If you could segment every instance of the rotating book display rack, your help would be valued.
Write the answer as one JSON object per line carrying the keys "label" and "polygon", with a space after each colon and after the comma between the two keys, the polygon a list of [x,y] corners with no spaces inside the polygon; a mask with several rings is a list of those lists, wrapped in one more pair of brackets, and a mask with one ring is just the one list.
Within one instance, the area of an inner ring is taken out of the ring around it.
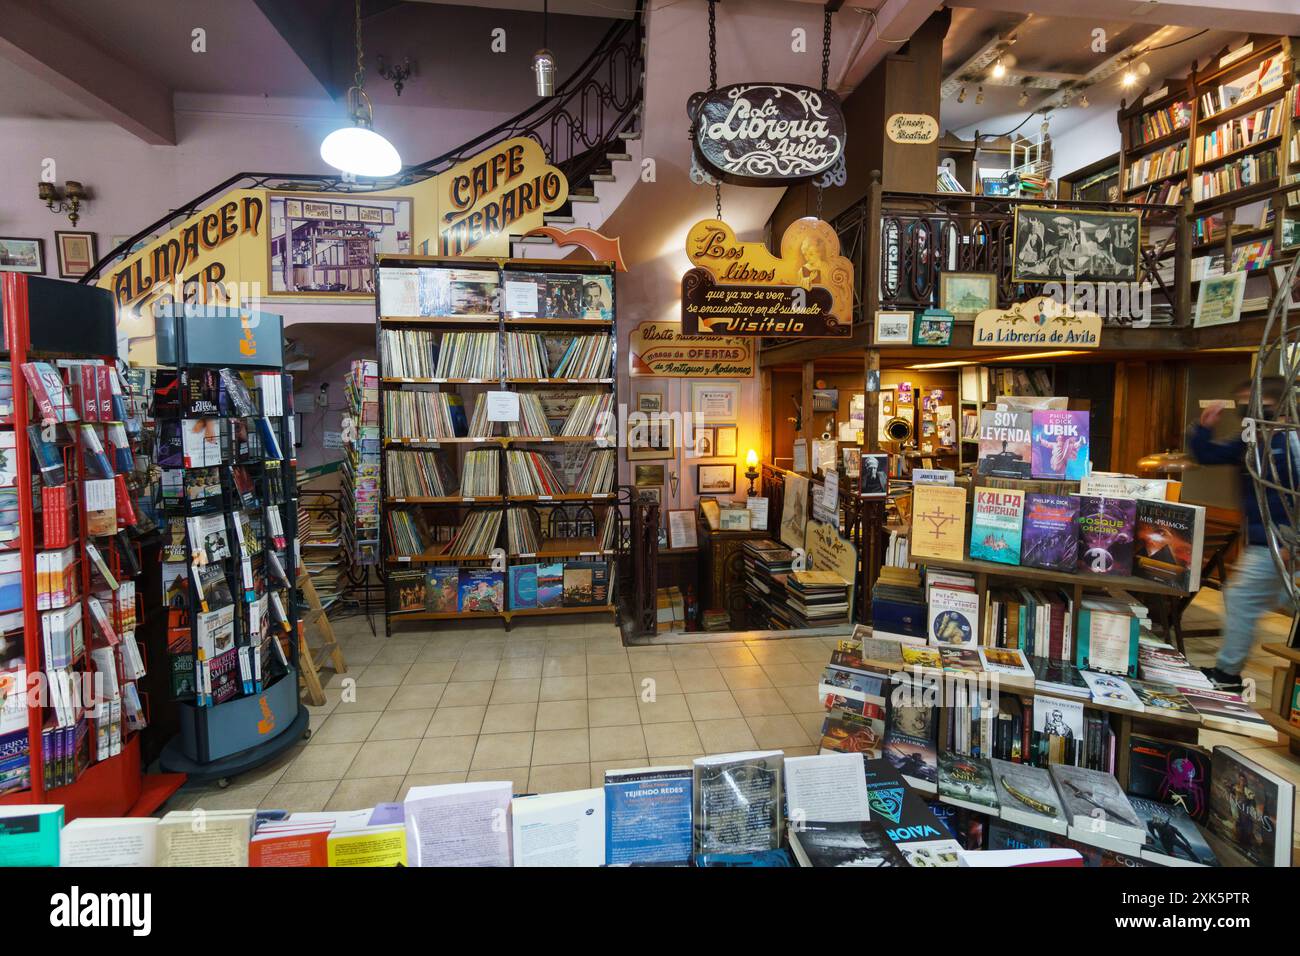
{"label": "rotating book display rack", "polygon": [[0,377],[0,804],[64,804],[67,817],[149,814],[185,781],[179,774],[143,775],[139,732],[149,723],[149,695],[137,688],[152,662],[135,636],[141,535],[146,527],[133,492],[135,461],[128,426],[126,391],[116,364],[117,343],[113,299],[101,289],[7,272],[0,279],[5,354]]}
{"label": "rotating book display rack", "polygon": [[377,269],[379,424],[374,430],[381,452],[381,562],[385,575],[386,632],[395,622],[452,619],[470,615],[511,621],[514,617],[615,612],[613,558],[622,532],[617,484],[615,284],[613,263],[381,256]]}
{"label": "rotating book display rack", "polygon": [[176,372],[160,375],[155,391],[155,415],[159,430],[158,463],[163,472],[163,509],[167,522],[162,553],[173,696],[178,700],[180,731],[163,750],[161,765],[199,779],[225,779],[269,761],[305,735],[309,715],[299,702],[296,580],[298,557],[296,551],[297,502],[291,377],[282,373],[282,319],[277,315],[229,309],[201,309],[159,318],[159,361]]}

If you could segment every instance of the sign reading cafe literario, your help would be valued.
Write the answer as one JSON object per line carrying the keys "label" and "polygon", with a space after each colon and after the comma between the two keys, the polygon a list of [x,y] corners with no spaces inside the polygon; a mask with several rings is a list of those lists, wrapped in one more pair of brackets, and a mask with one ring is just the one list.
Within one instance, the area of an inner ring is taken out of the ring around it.
{"label": "sign reading cafe literario", "polygon": [[714,219],[700,221],[687,233],[686,252],[694,267],[682,279],[682,323],[685,334],[805,338],[850,336],[852,323],[853,275],[851,263],[840,254],[839,240],[832,226],[822,221],[806,217],[791,224],[781,239],[781,256],[773,256],[761,242],[740,242],[727,224]]}
{"label": "sign reading cafe literario", "polygon": [[792,84],[749,83],[732,85],[693,95],[687,105],[694,129],[694,146],[703,166],[730,183],[767,185],[805,180],[833,168],[843,155],[845,144],[845,122],[838,97],[832,92]]}

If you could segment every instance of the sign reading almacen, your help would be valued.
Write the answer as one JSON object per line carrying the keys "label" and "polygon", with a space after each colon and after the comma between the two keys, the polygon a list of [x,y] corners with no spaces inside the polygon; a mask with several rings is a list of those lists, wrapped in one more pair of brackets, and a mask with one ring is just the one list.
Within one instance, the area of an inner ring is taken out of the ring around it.
{"label": "sign reading almacen", "polygon": [[850,336],[852,324],[853,275],[851,262],[839,254],[839,239],[829,223],[806,217],[790,224],[781,240],[781,256],[773,256],[761,242],[739,242],[730,227],[719,220],[703,220],[692,227],[687,236],[686,251],[694,267],[683,276],[681,305],[683,329],[687,334],[798,338]]}

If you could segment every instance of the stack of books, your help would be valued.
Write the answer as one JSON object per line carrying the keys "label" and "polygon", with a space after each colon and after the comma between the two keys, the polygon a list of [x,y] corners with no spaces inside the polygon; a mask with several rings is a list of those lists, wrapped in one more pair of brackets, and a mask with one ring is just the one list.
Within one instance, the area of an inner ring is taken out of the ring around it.
{"label": "stack of books", "polygon": [[771,539],[745,540],[743,552],[745,571],[745,591],[751,625],[762,629],[785,630],[794,626],[788,603],[785,582],[786,576],[791,572],[794,555],[791,549]]}
{"label": "stack of books", "polygon": [[848,595],[850,584],[837,574],[830,571],[794,571],[787,576],[786,581],[790,608],[795,618],[797,627],[812,627],[847,623],[849,614]]}

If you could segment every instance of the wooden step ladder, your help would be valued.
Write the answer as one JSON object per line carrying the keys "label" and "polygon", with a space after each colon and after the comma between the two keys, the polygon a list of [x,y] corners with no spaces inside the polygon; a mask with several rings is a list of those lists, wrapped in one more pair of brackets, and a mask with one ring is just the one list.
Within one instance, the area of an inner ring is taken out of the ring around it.
{"label": "wooden step ladder", "polygon": [[[301,589],[307,608],[300,621],[299,636],[299,651],[300,683],[305,692],[308,704],[321,707],[326,701],[319,674],[328,659],[332,664],[335,673],[342,674],[347,672],[346,662],[327,615],[308,572],[301,565],[298,570],[297,585]],[[313,630],[318,631],[319,641],[314,647],[309,637]]]}

